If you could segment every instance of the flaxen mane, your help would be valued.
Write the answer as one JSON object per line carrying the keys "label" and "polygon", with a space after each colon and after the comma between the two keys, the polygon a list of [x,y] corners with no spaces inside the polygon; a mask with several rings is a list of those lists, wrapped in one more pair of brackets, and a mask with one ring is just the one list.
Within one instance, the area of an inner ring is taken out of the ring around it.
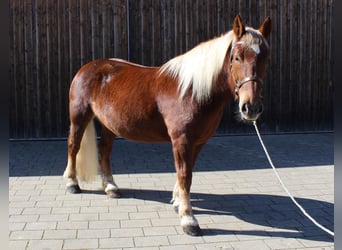
{"label": "flaxen mane", "polygon": [[[192,97],[196,99],[197,102],[202,103],[209,99],[213,83],[221,71],[227,51],[231,43],[234,43],[235,39],[233,31],[230,31],[221,36],[200,44],[189,51],[172,59],[163,65],[160,70],[160,73],[167,73],[178,80],[180,94],[180,98],[183,98],[188,89],[192,87]],[[249,27],[246,27],[246,33],[244,37],[244,44],[249,47],[256,44],[268,43],[262,36],[259,31]]]}
{"label": "flaxen mane", "polygon": [[234,38],[234,33],[231,31],[219,37],[200,44],[186,53],[172,59],[161,67],[161,72],[165,72],[178,79],[180,94],[180,99],[184,96],[187,90],[192,86],[192,96],[200,103],[208,99],[210,95],[213,80],[215,80],[222,68],[222,67],[228,47]]}

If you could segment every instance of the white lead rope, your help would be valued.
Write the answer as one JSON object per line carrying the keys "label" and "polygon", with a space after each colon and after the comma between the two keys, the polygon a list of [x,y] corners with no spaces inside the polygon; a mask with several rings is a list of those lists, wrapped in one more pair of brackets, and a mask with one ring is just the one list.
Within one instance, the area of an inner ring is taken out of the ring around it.
{"label": "white lead rope", "polygon": [[258,137],[266,155],[269,162],[273,170],[281,185],[291,199],[295,204],[302,212],[305,216],[309,219],[318,227],[329,234],[333,236],[334,236],[334,232],[326,228],[320,224],[306,212],[304,208],[297,202],[286,187],[280,177],[270,157],[262,139],[255,120],[254,122],[253,120],[253,124],[257,133]]}

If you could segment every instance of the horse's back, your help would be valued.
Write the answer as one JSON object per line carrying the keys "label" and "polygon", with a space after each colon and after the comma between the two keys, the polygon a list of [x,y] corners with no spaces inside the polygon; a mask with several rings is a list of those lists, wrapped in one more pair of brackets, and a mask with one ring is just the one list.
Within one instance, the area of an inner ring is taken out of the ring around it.
{"label": "horse's back", "polygon": [[76,74],[73,81],[77,80],[80,78],[82,79],[83,83],[91,81],[101,81],[104,83],[108,83],[109,78],[113,77],[117,77],[117,79],[124,74],[131,73],[135,75],[139,74],[142,75],[147,73],[154,74],[154,72],[158,71],[158,67],[150,67],[137,64],[126,61],[121,59],[116,59],[112,58],[110,59],[97,59],[89,62],[81,67]]}
{"label": "horse's back", "polygon": [[83,66],[76,75],[71,86],[71,91],[84,95],[84,102],[88,102],[94,115],[99,119],[101,123],[117,135],[129,139],[139,141],[167,141],[169,138],[162,115],[159,112],[156,100],[156,78],[158,74],[158,68],[154,67],[147,67],[128,62],[118,59],[108,59],[106,60],[95,60]]}

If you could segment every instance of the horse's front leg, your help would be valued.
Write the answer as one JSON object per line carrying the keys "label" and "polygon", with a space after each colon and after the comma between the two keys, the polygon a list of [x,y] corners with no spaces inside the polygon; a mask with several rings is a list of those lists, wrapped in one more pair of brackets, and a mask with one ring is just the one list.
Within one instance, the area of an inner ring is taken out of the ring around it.
{"label": "horse's front leg", "polygon": [[192,181],[192,170],[194,161],[193,160],[194,149],[190,146],[188,141],[185,135],[181,135],[176,138],[172,138],[172,142],[175,166],[177,173],[177,179],[173,195],[174,203],[174,207],[178,209],[179,216],[181,220],[181,224],[183,231],[187,234],[194,236],[199,236],[203,234],[198,224],[197,220],[194,216],[192,212],[192,207],[190,201],[190,189]]}
{"label": "horse's front leg", "polygon": [[[174,186],[172,198],[171,203],[173,206],[175,211],[178,213],[179,203],[179,187],[177,179],[176,182]],[[199,144],[193,148],[192,160],[192,164],[191,162],[192,169],[194,168],[195,162],[197,158],[197,157],[204,145],[204,142],[203,144]]]}
{"label": "horse's front leg", "polygon": [[105,192],[109,197],[114,198],[119,198],[120,196],[119,188],[118,187],[115,183],[112,174],[112,170],[110,164],[110,158],[112,150],[112,145],[116,136],[113,133],[103,126],[102,128],[100,141],[98,146],[99,150],[100,159],[99,161],[102,174],[102,184]]}

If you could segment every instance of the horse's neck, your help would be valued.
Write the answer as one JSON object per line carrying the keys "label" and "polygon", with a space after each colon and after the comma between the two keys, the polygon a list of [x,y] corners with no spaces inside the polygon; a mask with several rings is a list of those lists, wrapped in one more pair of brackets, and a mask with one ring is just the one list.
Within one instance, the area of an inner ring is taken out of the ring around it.
{"label": "horse's neck", "polygon": [[234,98],[234,85],[233,80],[230,73],[228,68],[225,63],[222,69],[222,70],[213,84],[212,93],[212,98],[213,100],[217,100],[218,103],[222,103],[225,106],[228,102]]}

